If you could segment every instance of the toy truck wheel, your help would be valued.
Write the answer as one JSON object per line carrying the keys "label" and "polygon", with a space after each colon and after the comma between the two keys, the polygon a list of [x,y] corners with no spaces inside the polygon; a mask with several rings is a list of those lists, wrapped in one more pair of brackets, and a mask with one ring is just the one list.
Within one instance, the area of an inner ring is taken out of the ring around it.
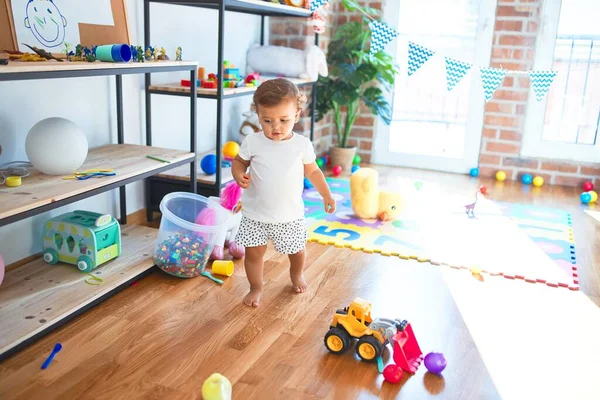
{"label": "toy truck wheel", "polygon": [[372,336],[364,336],[359,339],[356,346],[356,352],[359,357],[364,361],[369,362],[374,362],[382,354],[383,350],[383,346],[377,339]]}
{"label": "toy truck wheel", "polygon": [[77,262],[77,266],[80,271],[85,272],[87,273],[92,271],[93,267],[92,263],[90,258],[86,256],[83,256],[79,257]]}
{"label": "toy truck wheel", "polygon": [[326,348],[331,352],[335,354],[340,354],[344,352],[349,347],[350,343],[350,338],[347,332],[342,329],[338,328],[331,328],[325,336],[324,340]]}
{"label": "toy truck wheel", "polygon": [[49,264],[56,264],[58,261],[58,255],[56,251],[56,250],[50,248],[46,249],[45,249],[43,253],[43,260]]}

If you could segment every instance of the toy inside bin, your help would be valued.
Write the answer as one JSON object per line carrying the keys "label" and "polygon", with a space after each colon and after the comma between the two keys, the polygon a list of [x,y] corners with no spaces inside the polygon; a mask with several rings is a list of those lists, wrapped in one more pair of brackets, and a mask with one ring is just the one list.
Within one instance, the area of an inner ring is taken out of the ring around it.
{"label": "toy inside bin", "polygon": [[[183,278],[190,278],[198,276],[203,272],[217,239],[222,236],[226,230],[226,224],[228,220],[228,213],[217,203],[201,195],[185,192],[174,192],[164,196],[160,204],[160,209],[162,216],[154,253],[154,262],[162,270],[172,275]],[[210,211],[214,217],[210,224],[196,223],[199,213]]]}

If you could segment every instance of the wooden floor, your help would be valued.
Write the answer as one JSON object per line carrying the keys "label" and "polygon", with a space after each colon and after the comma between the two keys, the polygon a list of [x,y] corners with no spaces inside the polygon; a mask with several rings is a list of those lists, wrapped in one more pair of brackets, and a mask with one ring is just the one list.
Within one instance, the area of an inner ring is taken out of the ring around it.
{"label": "wooden floor", "polygon": [[[149,398],[201,398],[201,384],[212,372],[219,372],[231,379],[235,399],[495,399],[500,397],[438,267],[428,264],[309,243],[306,275],[310,285],[309,291],[297,296],[290,288],[287,259],[269,249],[265,266],[265,294],[258,310],[243,306],[242,299],[248,289],[242,263],[237,261],[235,274],[221,286],[201,277],[189,280],[175,278],[158,271],[89,311],[0,364],[0,399]],[[442,378],[429,374],[423,366],[412,377],[406,374],[399,385],[385,384],[375,365],[363,363],[351,352],[338,356],[328,354],[322,342],[335,309],[347,305],[356,295],[373,302],[375,315],[410,320],[423,352],[443,351],[449,362]],[[595,251],[598,247],[598,224],[580,209],[577,189],[546,187],[526,193],[520,184],[486,182],[489,199],[551,205],[572,210],[580,269],[581,291],[600,304],[600,264]],[[472,193],[479,183],[474,178],[421,171],[380,168],[382,182],[392,184],[397,176],[420,178],[439,189],[440,202],[447,193]],[[40,366],[57,341],[64,347],[47,370],[40,370]]]}

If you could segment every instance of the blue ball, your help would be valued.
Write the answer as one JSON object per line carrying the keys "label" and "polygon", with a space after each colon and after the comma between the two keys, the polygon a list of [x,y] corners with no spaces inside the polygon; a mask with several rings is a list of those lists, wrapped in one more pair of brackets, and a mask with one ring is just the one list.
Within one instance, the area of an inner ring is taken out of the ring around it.
{"label": "blue ball", "polygon": [[216,155],[212,154],[207,154],[209,155],[204,156],[201,161],[201,168],[205,174],[210,175],[215,174],[216,172],[216,159],[217,161]]}
{"label": "blue ball", "polygon": [[586,192],[582,192],[580,195],[580,199],[583,204],[587,204],[591,201],[591,197],[590,193]]}
{"label": "blue ball", "polygon": [[304,180],[304,187],[305,189],[309,189],[313,187],[313,186],[309,179],[305,177]]}
{"label": "blue ball", "polygon": [[528,185],[532,183],[533,179],[532,175],[528,174],[524,174],[521,179],[523,183]]}
{"label": "blue ball", "polygon": [[352,173],[353,173],[359,169],[360,169],[360,166],[358,165],[354,165],[353,167],[352,165],[351,172]]}
{"label": "blue ball", "polygon": [[477,168],[472,168],[470,171],[470,175],[473,177],[477,177],[479,173],[479,169]]}

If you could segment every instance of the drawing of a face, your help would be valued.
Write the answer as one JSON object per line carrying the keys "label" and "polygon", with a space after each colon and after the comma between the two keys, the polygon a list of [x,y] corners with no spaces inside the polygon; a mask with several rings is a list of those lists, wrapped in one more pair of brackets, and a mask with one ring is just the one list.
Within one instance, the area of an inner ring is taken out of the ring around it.
{"label": "drawing of a face", "polygon": [[27,4],[26,11],[25,26],[30,29],[37,40],[46,47],[55,47],[61,45],[65,37],[65,28],[67,24],[66,18],[62,15],[57,7],[52,0],[29,0]]}

